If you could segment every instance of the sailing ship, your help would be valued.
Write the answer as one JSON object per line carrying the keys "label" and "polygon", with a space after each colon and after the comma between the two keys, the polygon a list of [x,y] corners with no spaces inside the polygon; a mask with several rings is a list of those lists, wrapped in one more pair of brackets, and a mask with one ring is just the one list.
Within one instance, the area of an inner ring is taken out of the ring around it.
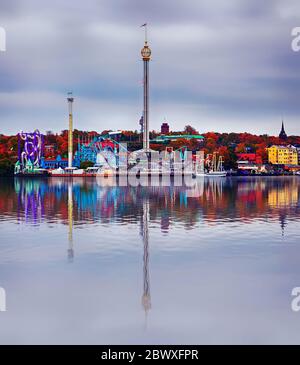
{"label": "sailing ship", "polygon": [[208,155],[206,160],[201,162],[199,163],[201,164],[196,164],[196,168],[195,177],[226,177],[228,173],[224,170],[223,163],[223,156],[219,156],[219,158],[217,158],[218,153],[214,152],[216,153],[213,153],[212,158]]}

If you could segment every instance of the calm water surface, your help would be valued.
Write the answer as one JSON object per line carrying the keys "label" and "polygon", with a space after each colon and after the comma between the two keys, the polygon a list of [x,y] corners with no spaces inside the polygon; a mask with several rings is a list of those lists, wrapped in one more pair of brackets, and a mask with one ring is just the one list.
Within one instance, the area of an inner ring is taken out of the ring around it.
{"label": "calm water surface", "polygon": [[0,287],[5,288],[7,299],[7,312],[0,312],[0,344],[134,344],[218,344],[239,343],[243,344],[300,343],[300,314],[291,310],[291,289],[300,285],[300,177],[280,177],[276,178],[233,178],[200,181],[193,187],[163,186],[156,182],[153,186],[135,187],[115,186],[111,180],[83,179],[0,179]]}

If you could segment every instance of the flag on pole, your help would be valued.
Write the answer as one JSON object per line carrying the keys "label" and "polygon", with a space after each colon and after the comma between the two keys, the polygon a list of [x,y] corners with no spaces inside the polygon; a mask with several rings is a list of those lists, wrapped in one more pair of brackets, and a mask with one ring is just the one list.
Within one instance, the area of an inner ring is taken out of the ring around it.
{"label": "flag on pole", "polygon": [[143,23],[145,24],[141,25],[141,27],[144,27],[145,31],[145,42],[147,42],[147,23]]}

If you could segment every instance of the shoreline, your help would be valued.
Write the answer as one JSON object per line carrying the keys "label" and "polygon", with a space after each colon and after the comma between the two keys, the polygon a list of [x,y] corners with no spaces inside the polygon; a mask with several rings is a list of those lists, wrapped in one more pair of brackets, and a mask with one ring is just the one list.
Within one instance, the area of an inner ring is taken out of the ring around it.
{"label": "shoreline", "polygon": [[[118,177],[116,178],[134,176],[134,174],[130,175],[131,174],[125,174],[101,175],[73,175],[69,174],[52,176],[53,175],[27,175],[0,175],[0,178],[22,178],[20,179],[29,178],[34,178],[32,179],[41,178],[51,179],[54,178],[78,178],[82,179],[101,178],[108,179],[106,178]],[[272,174],[252,174],[248,175],[238,174],[228,175],[224,178],[253,178],[253,177],[257,178],[272,177],[276,178],[293,177],[300,177],[300,175],[292,174],[282,174],[278,175]],[[145,174],[141,175],[137,175],[137,178],[148,176],[146,177],[159,177],[161,178],[165,176],[169,176],[173,178],[180,176],[182,177],[187,176],[192,177],[192,174],[183,175],[185,174],[178,174],[174,175],[174,174],[169,175],[159,174]],[[207,176],[203,176],[203,178],[207,178],[212,179],[213,177]],[[214,177],[218,179],[221,177]]]}

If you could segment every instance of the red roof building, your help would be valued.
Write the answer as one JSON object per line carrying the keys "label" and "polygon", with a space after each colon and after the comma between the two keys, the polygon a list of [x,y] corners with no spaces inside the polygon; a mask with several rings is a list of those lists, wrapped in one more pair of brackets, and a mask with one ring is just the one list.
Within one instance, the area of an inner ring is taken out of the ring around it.
{"label": "red roof building", "polygon": [[255,164],[263,164],[261,156],[258,155],[254,153],[241,153],[237,155],[238,159],[238,161],[242,161]]}

